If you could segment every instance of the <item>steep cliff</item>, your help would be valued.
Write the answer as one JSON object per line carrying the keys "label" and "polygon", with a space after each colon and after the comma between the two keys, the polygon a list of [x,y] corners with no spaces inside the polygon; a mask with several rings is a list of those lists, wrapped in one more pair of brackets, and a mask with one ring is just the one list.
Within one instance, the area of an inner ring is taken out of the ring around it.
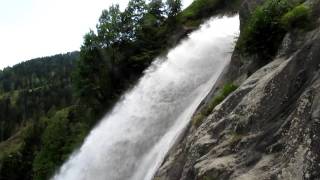
{"label": "steep cliff", "polygon": [[[198,179],[203,180],[228,179],[320,179],[320,50],[320,9],[319,2],[315,0],[310,0],[291,8],[291,12],[286,12],[285,16],[303,6],[307,6],[310,11],[312,26],[306,28],[302,28],[295,24],[290,28],[286,28],[277,46],[275,54],[270,58],[262,60],[260,54],[244,54],[239,47],[233,53],[231,63],[212,90],[201,106],[195,114],[199,114],[208,104],[211,99],[219,94],[223,85],[231,82],[240,86],[228,96],[209,113],[198,126],[192,123],[169,153],[153,179],[160,180],[187,180]],[[247,0],[242,5],[240,10],[241,30],[240,41],[244,35],[245,29],[257,8],[261,7],[264,1]]]}

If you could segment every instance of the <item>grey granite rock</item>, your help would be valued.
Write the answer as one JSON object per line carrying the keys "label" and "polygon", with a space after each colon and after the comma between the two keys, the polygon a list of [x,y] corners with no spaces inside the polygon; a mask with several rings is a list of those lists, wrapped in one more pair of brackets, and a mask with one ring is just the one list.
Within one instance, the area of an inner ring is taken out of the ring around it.
{"label": "grey granite rock", "polygon": [[[217,85],[213,89],[210,96],[214,95],[218,86],[229,80],[237,81],[241,86],[217,106],[198,128],[192,127],[187,130],[184,136],[170,152],[155,176],[155,180],[218,180],[230,179],[241,180],[258,180],[285,179],[289,180],[302,179],[307,180],[320,179],[320,28],[307,32],[288,33],[284,39],[277,57],[268,64],[257,70],[252,74],[247,74],[249,68],[241,72],[234,66],[226,70]],[[248,1],[242,14],[243,19],[247,18],[243,14],[248,14],[255,4]],[[237,77],[233,77],[227,73],[237,69]],[[237,62],[236,55],[234,55],[233,63]]]}

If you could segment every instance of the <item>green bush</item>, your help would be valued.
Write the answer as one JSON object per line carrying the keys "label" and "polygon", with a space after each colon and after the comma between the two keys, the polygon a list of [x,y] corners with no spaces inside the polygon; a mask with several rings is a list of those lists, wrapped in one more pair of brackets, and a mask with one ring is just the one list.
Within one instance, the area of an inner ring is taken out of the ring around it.
{"label": "green bush", "polygon": [[203,13],[203,10],[212,8],[213,7],[217,6],[220,1],[221,3],[221,0],[195,0],[195,1],[180,14],[179,13],[180,18],[189,19],[195,19],[201,14],[199,13]]}
{"label": "green bush", "polygon": [[47,127],[45,128],[41,138],[41,147],[37,153],[33,161],[33,179],[36,180],[48,179],[57,169],[65,161],[75,148],[80,146],[85,136],[88,132],[88,128],[86,124],[75,113],[74,107],[69,107],[56,112],[51,118],[47,120]]}
{"label": "green bush", "polygon": [[304,28],[309,26],[311,19],[311,12],[310,7],[307,6],[303,4],[300,5],[299,5],[294,8],[293,9],[282,16],[281,21],[282,25],[288,30],[290,30],[294,28]]}
{"label": "green bush", "polygon": [[242,0],[194,0],[190,6],[189,6],[180,13],[178,14],[177,18],[180,23],[186,26],[196,27],[200,25],[202,19],[211,17],[211,16],[219,14],[228,13],[232,12],[239,8],[241,4]]}
{"label": "green bush", "polygon": [[274,56],[287,30],[281,25],[281,20],[282,16],[292,9],[292,3],[289,3],[288,0],[268,0],[262,5],[257,8],[253,13],[245,26],[243,31],[240,35],[237,47],[241,52],[245,54],[256,55],[262,60],[267,60]]}
{"label": "green bush", "polygon": [[192,120],[192,124],[197,127],[202,123],[203,119],[209,115],[215,107],[219,104],[230,94],[239,87],[231,83],[228,83],[224,85],[220,93],[216,96],[209,102],[207,106],[202,109],[201,112],[195,115]]}

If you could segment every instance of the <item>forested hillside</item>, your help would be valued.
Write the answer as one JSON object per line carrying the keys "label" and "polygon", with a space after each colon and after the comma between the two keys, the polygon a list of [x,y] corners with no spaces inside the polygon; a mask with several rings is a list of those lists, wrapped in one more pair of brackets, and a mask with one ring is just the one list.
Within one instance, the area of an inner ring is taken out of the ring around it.
{"label": "forested hillside", "polygon": [[44,115],[51,109],[64,107],[70,105],[72,101],[71,74],[79,57],[79,52],[72,52],[74,53],[63,54],[47,57],[35,59],[16,65],[12,67],[6,68],[0,72],[0,124],[1,122],[0,131],[0,141],[5,140],[14,134],[19,128],[22,125],[33,118],[38,118]]}
{"label": "forested hillside", "polygon": [[62,54],[30,60],[5,69],[0,72],[0,156],[1,164],[0,179],[16,179],[20,176],[30,171],[30,165],[23,163],[30,161],[34,156],[35,151],[40,143],[40,137],[46,122],[42,119],[52,116],[58,110],[69,106],[74,102],[74,98],[72,94],[72,85],[71,81],[72,73],[79,58],[79,52],[71,52],[73,53]]}
{"label": "forested hillside", "polygon": [[17,65],[11,68],[7,68],[0,72],[0,180],[41,180],[48,179],[67,158],[74,149],[80,146],[84,138],[101,117],[109,110],[124,91],[134,84],[155,57],[165,54],[168,49],[173,46],[190,31],[197,28],[203,20],[219,12],[224,11],[228,13],[234,12],[236,5],[239,1],[226,1],[196,0],[189,7],[181,11],[181,0],[168,0],[164,2],[160,0],[130,0],[126,9],[122,12],[117,4],[103,11],[98,21],[96,30],[89,31],[84,37],[84,42],[79,53],[77,52],[32,60]]}

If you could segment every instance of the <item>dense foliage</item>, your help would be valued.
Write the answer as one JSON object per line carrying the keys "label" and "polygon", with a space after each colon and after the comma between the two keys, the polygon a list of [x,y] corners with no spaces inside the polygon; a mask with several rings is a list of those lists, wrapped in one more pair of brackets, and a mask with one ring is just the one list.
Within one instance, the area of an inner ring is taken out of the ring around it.
{"label": "dense foliage", "polygon": [[307,26],[310,22],[310,10],[307,6],[302,4],[298,1],[282,0],[268,0],[260,6],[258,6],[251,16],[243,31],[242,31],[238,41],[237,48],[245,55],[252,55],[257,56],[261,63],[268,62],[276,53],[283,38],[286,33],[294,28],[299,28]]}
{"label": "dense foliage", "polygon": [[217,14],[218,13],[222,14],[227,13],[225,14],[232,13],[236,13],[237,9],[240,5],[242,1],[243,0],[194,0],[190,6],[186,8],[183,12],[179,14],[177,18],[178,18],[179,23],[190,26],[198,26],[203,18],[208,18],[213,15],[213,13]]}
{"label": "dense foliage", "polygon": [[33,161],[33,179],[38,180],[47,179],[53,174],[57,167],[61,165],[68,157],[71,152],[76,148],[79,147],[89,130],[87,119],[91,118],[80,111],[82,110],[73,106],[72,107],[63,109],[57,112],[53,115],[45,120],[46,126],[41,137],[41,149],[39,149]]}
{"label": "dense foliage", "polygon": [[281,19],[281,22],[286,29],[289,30],[296,28],[308,28],[311,24],[311,11],[310,7],[304,4],[302,4],[295,7],[290,11],[283,15]]}
{"label": "dense foliage", "polygon": [[45,147],[45,143],[42,144],[41,136],[47,132],[46,127],[56,122],[46,120],[56,113],[57,110],[65,108],[69,106],[74,102],[74,98],[72,90],[71,81],[72,72],[79,57],[79,52],[72,53],[62,54],[49,57],[35,59],[21,63],[12,67],[6,68],[0,72],[0,179],[33,179],[33,174],[32,168],[34,159],[37,155],[37,152]]}
{"label": "dense foliage", "polygon": [[70,80],[70,74],[75,64],[75,60],[79,57],[79,52],[72,52],[74,53],[61,54],[49,57],[38,58],[18,64],[12,67],[5,68],[4,70],[0,71],[0,93],[12,92],[12,91],[24,89],[32,89],[53,84],[59,83],[63,83]]}
{"label": "dense foliage", "polygon": [[15,133],[20,126],[28,120],[38,118],[47,113],[50,109],[66,107],[72,102],[71,74],[74,67],[79,56],[78,52],[77,52],[43,58],[39,58],[16,65],[11,68],[6,68],[0,72],[0,141],[5,140]]}
{"label": "dense foliage", "polygon": [[291,9],[291,4],[286,0],[269,0],[261,6],[256,9],[252,15],[243,32],[240,37],[239,44],[240,47],[245,53],[258,55],[260,60],[265,61],[271,58],[275,54],[282,39],[286,32],[280,22],[282,16]]}
{"label": "dense foliage", "polygon": [[158,55],[167,47],[168,41],[172,27],[169,25],[175,24],[175,15],[179,13],[181,8],[181,0],[168,0],[165,4],[160,0],[151,0],[148,4],[143,0],[131,0],[125,10],[121,12],[118,5],[111,6],[108,10],[104,10],[97,25],[97,33],[91,31],[84,36],[84,43],[81,48],[80,59],[76,75],[76,86],[78,95],[82,101],[98,113],[104,111],[121,93],[125,89],[133,82],[152,61]]}

